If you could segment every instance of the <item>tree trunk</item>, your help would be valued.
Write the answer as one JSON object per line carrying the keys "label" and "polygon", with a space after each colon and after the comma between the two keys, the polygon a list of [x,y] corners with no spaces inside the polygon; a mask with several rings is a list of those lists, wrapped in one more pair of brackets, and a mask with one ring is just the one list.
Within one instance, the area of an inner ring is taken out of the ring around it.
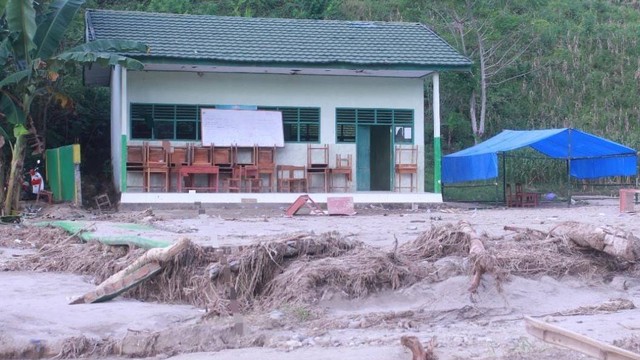
{"label": "tree trunk", "polygon": [[480,33],[478,33],[478,40],[480,67],[480,114],[479,125],[477,131],[477,136],[480,140],[484,134],[485,130],[486,109],[487,97],[487,75],[485,53],[483,39]]}
{"label": "tree trunk", "polygon": [[636,261],[640,256],[640,240],[632,233],[616,228],[604,225],[598,226],[575,222],[566,222],[557,226],[550,232],[553,236],[568,239],[580,246],[584,247],[588,247],[598,251],[604,252],[617,258],[629,261]]}
{"label": "tree trunk", "polygon": [[17,210],[19,206],[20,194],[20,185],[22,178],[21,174],[23,170],[25,150],[27,141],[25,135],[19,135],[16,139],[11,164],[10,174],[9,176],[6,196],[4,206],[4,211],[5,215],[11,215],[11,210]]}
{"label": "tree trunk", "polygon": [[476,94],[475,90],[473,90],[470,96],[470,116],[474,141],[474,144],[478,144],[479,140],[478,135],[478,127],[476,111]]}

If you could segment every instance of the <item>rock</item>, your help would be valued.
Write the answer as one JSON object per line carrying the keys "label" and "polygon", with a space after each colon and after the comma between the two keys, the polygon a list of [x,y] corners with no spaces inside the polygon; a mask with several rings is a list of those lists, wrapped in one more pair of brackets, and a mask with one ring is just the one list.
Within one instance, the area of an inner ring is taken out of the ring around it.
{"label": "rock", "polygon": [[251,341],[251,345],[257,347],[264,347],[267,342],[267,338],[266,335],[262,334],[261,334]]}
{"label": "rock", "polygon": [[148,224],[154,221],[154,217],[152,216],[147,216],[143,218],[142,217],[141,222],[144,223]]}
{"label": "rock", "polygon": [[298,254],[298,250],[295,246],[287,245],[286,249],[285,250],[284,257],[290,257],[297,256]]}
{"label": "rock", "polygon": [[269,318],[273,320],[280,320],[284,317],[284,313],[278,310],[274,310],[269,314]]}
{"label": "rock", "polygon": [[286,341],[285,344],[286,348],[289,350],[298,349],[296,348],[302,347],[302,343],[300,341],[294,340],[288,340],[290,341]]}
{"label": "rock", "polygon": [[220,273],[221,267],[219,264],[215,263],[215,264],[208,265],[210,266],[205,270],[207,271],[211,280],[215,280],[219,275]]}
{"label": "rock", "polygon": [[295,334],[292,336],[292,340],[297,340],[295,341],[303,342],[307,337],[300,334]]}
{"label": "rock", "polygon": [[323,346],[325,347],[330,345],[331,343],[331,339],[328,337],[323,336],[321,337],[317,337],[313,338],[313,341],[319,346]]}
{"label": "rock", "polygon": [[234,272],[238,272],[240,267],[240,261],[236,259],[229,261],[229,266],[230,270]]}

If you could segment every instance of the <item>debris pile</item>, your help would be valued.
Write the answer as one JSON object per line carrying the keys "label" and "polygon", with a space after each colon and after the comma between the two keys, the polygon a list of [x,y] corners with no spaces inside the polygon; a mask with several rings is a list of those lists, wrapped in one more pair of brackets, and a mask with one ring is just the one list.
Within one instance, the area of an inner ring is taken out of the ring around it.
{"label": "debris pile", "polygon": [[[335,232],[318,235],[310,233],[298,233],[278,239],[264,240],[250,246],[231,248],[217,248],[203,247],[189,242],[181,252],[163,264],[162,270],[143,284],[128,291],[125,295],[137,299],[173,303],[185,303],[208,309],[210,314],[227,314],[230,288],[234,288],[242,311],[274,308],[284,304],[314,305],[330,294],[341,294],[348,298],[358,298],[386,289],[396,289],[412,285],[417,282],[442,280],[434,276],[434,263],[443,258],[458,256],[469,259],[468,274],[473,276],[469,291],[475,292],[483,274],[489,273],[496,277],[498,286],[509,274],[524,276],[549,275],[555,277],[571,274],[600,274],[620,268],[629,256],[628,250],[618,258],[593,248],[585,248],[574,230],[578,227],[572,224],[558,225],[549,233],[529,229],[507,228],[518,233],[517,241],[496,240],[477,234],[469,223],[462,221],[456,224],[436,226],[421,234],[413,241],[403,244],[389,252],[346,238]],[[24,257],[10,264],[9,270],[63,271],[94,276],[97,284],[125,268],[145,254],[145,249],[125,246],[108,246],[97,242],[85,243],[69,243],[58,236],[54,243],[41,245],[38,253]]]}

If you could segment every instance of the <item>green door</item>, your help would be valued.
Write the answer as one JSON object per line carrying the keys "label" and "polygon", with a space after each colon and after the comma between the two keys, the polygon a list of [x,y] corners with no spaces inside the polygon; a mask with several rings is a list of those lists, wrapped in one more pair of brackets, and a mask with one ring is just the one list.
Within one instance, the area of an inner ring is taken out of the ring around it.
{"label": "green door", "polygon": [[382,125],[359,125],[357,129],[356,140],[356,161],[357,191],[390,191],[392,186],[392,154],[391,127]]}
{"label": "green door", "polygon": [[359,125],[357,128],[356,137],[356,186],[357,191],[367,191],[371,190],[371,171],[370,167],[371,163],[370,151],[371,145],[371,131],[370,126],[363,126]]}
{"label": "green door", "polygon": [[370,126],[370,190],[375,191],[391,191],[392,170],[391,133],[391,127],[383,125]]}

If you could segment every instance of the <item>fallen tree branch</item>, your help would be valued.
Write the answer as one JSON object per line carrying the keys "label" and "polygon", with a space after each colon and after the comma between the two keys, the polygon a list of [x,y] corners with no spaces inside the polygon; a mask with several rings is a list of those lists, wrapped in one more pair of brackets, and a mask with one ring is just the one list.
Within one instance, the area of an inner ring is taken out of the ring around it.
{"label": "fallen tree branch", "polygon": [[178,242],[167,248],[158,248],[150,249],[128,266],[122,270],[111,276],[100,284],[96,289],[87,293],[71,302],[70,304],[93,303],[107,301],[136,286],[147,279],[153,276],[162,270],[162,264],[172,259],[189,246],[190,242],[187,238],[182,238]]}
{"label": "fallen tree branch", "polygon": [[503,229],[507,231],[511,231],[516,232],[522,234],[522,233],[535,236],[541,239],[542,239],[546,238],[549,234],[549,233],[538,230],[537,229],[517,227],[513,226],[505,225]]}
{"label": "fallen tree branch", "polygon": [[434,353],[434,349],[436,345],[436,341],[435,338],[432,338],[429,343],[426,350],[425,350],[420,341],[417,337],[413,336],[401,336],[401,344],[406,347],[411,351],[413,355],[412,360],[437,360],[437,357]]}
{"label": "fallen tree branch", "polygon": [[471,240],[470,251],[469,250],[470,257],[474,265],[474,273],[472,282],[468,290],[473,293],[476,292],[480,284],[481,278],[482,276],[487,270],[482,260],[486,255],[486,250],[482,242],[478,239],[472,238]]}
{"label": "fallen tree branch", "polygon": [[468,235],[470,243],[469,252],[470,259],[473,265],[473,278],[470,286],[468,290],[473,293],[475,293],[480,284],[482,275],[486,272],[492,272],[494,269],[494,262],[487,252],[482,241],[470,224],[464,221],[460,221],[460,227],[461,231]]}

